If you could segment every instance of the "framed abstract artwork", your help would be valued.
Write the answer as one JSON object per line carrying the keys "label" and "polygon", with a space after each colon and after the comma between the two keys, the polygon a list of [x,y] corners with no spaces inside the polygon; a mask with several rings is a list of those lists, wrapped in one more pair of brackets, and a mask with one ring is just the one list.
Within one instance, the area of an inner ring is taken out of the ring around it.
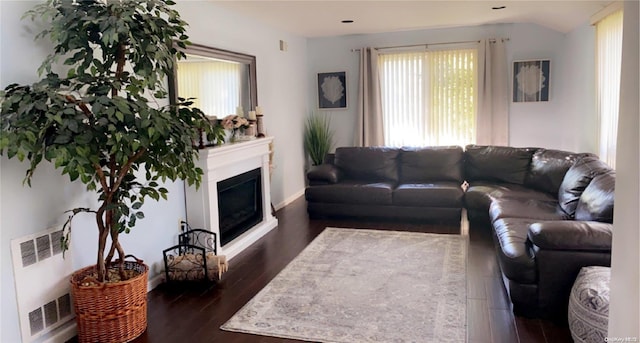
{"label": "framed abstract artwork", "polygon": [[345,70],[340,72],[334,72],[318,73],[317,76],[318,100],[318,105],[319,109],[347,109],[347,97],[346,74]]}
{"label": "framed abstract artwork", "polygon": [[513,66],[513,102],[532,102],[549,101],[550,60],[528,60],[526,61],[514,61]]}

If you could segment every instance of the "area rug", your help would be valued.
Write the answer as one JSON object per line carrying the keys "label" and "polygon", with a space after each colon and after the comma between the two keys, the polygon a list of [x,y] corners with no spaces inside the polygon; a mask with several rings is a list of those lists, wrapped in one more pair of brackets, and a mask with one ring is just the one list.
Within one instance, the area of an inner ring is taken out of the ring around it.
{"label": "area rug", "polygon": [[323,342],[466,342],[466,262],[467,240],[464,236],[378,230],[327,228],[261,291],[222,326],[223,330],[301,340]]}

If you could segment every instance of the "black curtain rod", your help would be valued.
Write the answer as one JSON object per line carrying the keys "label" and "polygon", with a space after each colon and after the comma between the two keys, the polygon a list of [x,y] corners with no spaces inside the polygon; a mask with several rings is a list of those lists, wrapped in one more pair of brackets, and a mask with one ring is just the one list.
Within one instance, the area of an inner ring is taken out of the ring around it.
{"label": "black curtain rod", "polygon": [[[388,49],[403,48],[418,47],[422,46],[426,47],[440,45],[462,44],[469,43],[478,43],[481,41],[479,40],[473,40],[471,41],[446,42],[440,43],[429,43],[409,45],[394,46],[380,47],[376,47],[373,49],[380,50]],[[351,49],[352,52],[361,51],[360,47],[355,49]],[[509,38],[503,38],[500,40],[505,41],[509,41]],[[498,39],[489,39],[489,41],[494,42]]]}

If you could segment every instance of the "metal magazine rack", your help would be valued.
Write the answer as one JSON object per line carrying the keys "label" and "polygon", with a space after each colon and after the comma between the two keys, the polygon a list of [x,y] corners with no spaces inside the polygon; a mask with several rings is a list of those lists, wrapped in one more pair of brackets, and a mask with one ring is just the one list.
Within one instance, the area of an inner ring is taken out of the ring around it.
{"label": "metal magazine rack", "polygon": [[227,269],[226,256],[217,254],[217,236],[214,232],[202,229],[192,229],[187,223],[182,222],[183,232],[178,237],[178,244],[172,247],[163,250],[166,282],[183,281],[213,281],[220,280],[221,276]]}

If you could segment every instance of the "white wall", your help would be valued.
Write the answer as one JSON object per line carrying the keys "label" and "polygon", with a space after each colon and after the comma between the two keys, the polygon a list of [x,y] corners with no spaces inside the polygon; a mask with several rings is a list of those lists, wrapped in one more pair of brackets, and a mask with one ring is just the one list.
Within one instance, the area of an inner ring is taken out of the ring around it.
{"label": "white wall", "polygon": [[[379,47],[444,42],[470,41],[485,38],[510,38],[506,45],[510,76],[513,61],[527,59],[551,59],[550,94],[550,101],[535,103],[510,103],[510,144],[514,146],[534,146],[577,151],[585,151],[590,148],[588,134],[581,125],[575,125],[574,120],[583,114],[577,112],[588,112],[583,98],[592,98],[593,89],[583,85],[593,76],[593,67],[586,68],[593,60],[593,53],[588,42],[591,34],[587,28],[569,36],[534,24],[496,24],[471,27],[423,30],[377,34],[357,35],[310,39],[308,44],[309,68],[309,103],[317,108],[317,89],[315,83],[315,73],[322,72],[347,70],[348,109],[329,112],[332,120],[332,125],[336,133],[337,146],[353,145],[357,111],[358,53],[350,50],[367,46]],[[582,58],[578,63],[567,58]],[[571,99],[579,99],[583,102],[577,103]],[[573,89],[570,93],[562,90]],[[579,55],[585,52],[586,58]]]}
{"label": "white wall", "polygon": [[[278,207],[300,195],[304,188],[304,181],[302,136],[304,121],[307,111],[307,88],[306,39],[295,35],[263,26],[250,19],[205,1],[179,1],[177,8],[184,19],[191,25],[188,31],[191,42],[254,55],[257,60],[258,104],[264,109],[265,114],[264,118],[267,134],[274,137],[274,161],[275,167],[272,178],[272,202]],[[279,50],[279,39],[288,42],[288,51],[284,52]]]}
{"label": "white wall", "polygon": [[[275,167],[272,186],[272,199],[276,205],[292,199],[304,189],[302,137],[302,129],[307,109],[307,89],[306,40],[302,38],[263,26],[229,12],[205,1],[180,2],[177,7],[184,19],[191,24],[188,32],[193,42],[255,55],[257,60],[258,99],[265,112],[265,121],[268,134],[275,137]],[[10,245],[11,239],[40,231],[64,221],[64,211],[75,207],[95,205],[94,195],[85,191],[81,183],[71,183],[48,163],[43,163],[35,173],[32,189],[22,185],[22,179],[28,165],[2,157],[0,163],[0,269],[2,277],[0,281],[0,342],[20,342],[20,337]],[[14,82],[27,84],[37,80],[36,70],[50,50],[50,45],[43,41],[34,42],[33,38],[38,31],[29,20],[20,21],[22,14],[39,2],[2,0],[0,4],[0,88]],[[121,240],[126,252],[135,255],[151,265],[150,277],[158,275],[162,259],[162,249],[175,244],[179,220],[185,217],[183,182],[166,185],[169,190],[169,200],[157,202],[149,199],[143,208],[146,216],[129,235],[122,235]],[[93,219],[87,215],[74,220],[72,252],[76,269],[94,263],[97,240],[97,231]],[[287,41],[289,49],[286,53],[278,50],[280,38]]]}
{"label": "white wall", "polygon": [[638,211],[640,203],[640,107],[637,97],[640,93],[638,68],[640,64],[639,55],[639,3],[635,1],[625,1],[624,10],[622,68],[619,123],[617,145],[615,210],[614,219],[612,265],[610,287],[609,337],[631,337],[640,338],[640,255],[639,251],[640,239],[640,215]]}
{"label": "white wall", "polygon": [[562,138],[568,146],[577,146],[576,151],[598,153],[597,137],[598,133],[598,125],[596,108],[595,51],[595,28],[586,21],[584,24],[567,34],[564,49],[567,53],[565,60],[564,76],[567,81],[566,86],[561,89],[565,102],[565,127],[581,133],[577,135],[567,135]]}

